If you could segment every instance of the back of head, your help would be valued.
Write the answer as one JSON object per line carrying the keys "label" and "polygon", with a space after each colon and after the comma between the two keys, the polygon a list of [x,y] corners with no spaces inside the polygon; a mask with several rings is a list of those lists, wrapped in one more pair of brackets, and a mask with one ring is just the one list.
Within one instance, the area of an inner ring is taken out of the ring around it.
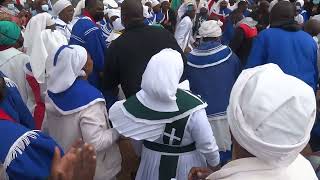
{"label": "back of head", "polygon": [[69,88],[79,76],[84,76],[86,75],[84,70],[82,70],[86,63],[88,58],[87,51],[83,47],[76,45],[64,45],[58,48],[57,48],[49,54],[49,57],[46,63],[46,69],[48,77],[47,81],[47,85],[48,91],[54,93],[58,93],[63,92]]}
{"label": "back of head", "polygon": [[222,35],[222,31],[221,26],[223,26],[223,24],[220,20],[216,21],[214,20],[210,20],[202,23],[199,29],[199,35],[203,38],[217,38],[221,36]]}
{"label": "back of head", "polygon": [[316,35],[320,34],[320,21],[315,19],[312,19],[306,22],[304,27],[304,31],[308,33],[312,36],[318,36]]}
{"label": "back of head", "polygon": [[140,0],[125,0],[121,5],[121,18],[124,25],[126,27],[132,24],[138,23],[142,23],[144,19],[143,12],[143,7]]}
{"label": "back of head", "polygon": [[19,39],[21,33],[21,29],[20,28],[16,23],[9,21],[0,21],[0,45],[8,46],[12,46],[16,44]]}
{"label": "back of head", "polygon": [[286,1],[280,1],[273,7],[270,13],[270,26],[272,27],[279,26],[292,23],[294,22],[294,18],[296,13],[295,8],[290,2]]}
{"label": "back of head", "polygon": [[229,125],[235,140],[245,149],[250,153],[259,159],[275,167],[285,167],[289,165],[293,162],[309,141],[310,133],[314,123],[316,114],[316,102],[314,93],[312,88],[302,81],[292,76],[285,74],[276,64],[266,64],[268,65],[259,66],[255,68],[244,70],[240,75],[233,88],[231,93],[229,106],[227,112]]}
{"label": "back of head", "polygon": [[176,101],[176,94],[179,82],[183,73],[184,66],[182,58],[180,53],[172,49],[164,49],[152,57],[148,64],[146,69],[142,77],[142,81],[141,86],[143,94],[144,92],[144,97],[146,97],[153,100],[153,102],[159,102],[156,104],[166,104],[166,109],[162,109],[152,108],[155,104],[147,104],[147,108],[148,107],[154,110],[166,112],[177,108]]}
{"label": "back of head", "polygon": [[85,0],[85,8],[88,9],[95,7],[98,0]]}

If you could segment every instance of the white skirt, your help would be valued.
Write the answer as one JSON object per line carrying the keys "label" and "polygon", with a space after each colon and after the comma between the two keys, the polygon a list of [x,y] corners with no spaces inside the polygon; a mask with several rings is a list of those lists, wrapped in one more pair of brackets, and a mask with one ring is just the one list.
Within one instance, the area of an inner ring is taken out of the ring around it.
{"label": "white skirt", "polygon": [[[143,146],[142,153],[141,162],[137,173],[136,180],[158,180],[159,178],[159,173],[160,161],[162,153],[160,152],[155,151],[148,149]],[[190,171],[192,167],[207,167],[206,158],[197,151],[191,151],[193,152],[189,152],[181,154],[180,154],[177,166],[176,175],[175,179],[180,180],[187,180],[188,178],[189,171]],[[163,153],[165,155],[170,155],[168,154],[167,154]]]}
{"label": "white skirt", "polygon": [[231,139],[231,135],[228,122],[227,119],[215,119],[213,120],[208,117],[215,139],[220,151],[226,152],[227,151],[231,151],[231,147],[232,143]]}

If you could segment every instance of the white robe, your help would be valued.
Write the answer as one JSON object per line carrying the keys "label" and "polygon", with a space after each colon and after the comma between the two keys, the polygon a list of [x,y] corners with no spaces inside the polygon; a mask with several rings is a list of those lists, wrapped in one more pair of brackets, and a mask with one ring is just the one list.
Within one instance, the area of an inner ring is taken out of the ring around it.
{"label": "white robe", "polygon": [[[187,180],[188,174],[192,167],[206,167],[207,163],[211,166],[215,166],[219,164],[220,159],[218,151],[218,147],[216,143],[208,120],[204,109],[200,109],[202,110],[197,111],[191,115],[187,123],[181,145],[185,146],[195,142],[196,146],[196,151],[180,154],[178,163],[177,167],[176,180]],[[158,180],[159,175],[159,171],[160,160],[162,153],[158,152],[148,149],[143,146],[141,156],[141,161],[137,175],[135,180]],[[114,109],[112,116],[115,119],[121,119],[123,123],[129,123],[131,120],[126,117],[122,111],[120,107],[124,101],[120,101],[115,103],[112,109]],[[162,143],[162,136],[153,142]],[[131,128],[133,129],[138,128],[133,126]],[[137,151],[140,148],[135,147]],[[162,134],[164,130],[163,128]]]}
{"label": "white robe", "polygon": [[115,178],[115,177],[121,169],[121,156],[116,140],[120,137],[116,130],[110,128],[110,126],[107,120],[107,111],[103,102],[96,103],[79,112],[68,115],[61,115],[51,103],[46,102],[46,107],[47,117],[43,124],[43,131],[47,133],[55,139],[62,147],[64,151],[67,151],[70,147],[77,139],[82,138],[86,142],[93,145],[97,152],[97,162],[95,180],[110,180]]}
{"label": "white robe", "polygon": [[17,84],[18,88],[19,91],[24,102],[24,103],[28,105],[29,110],[32,110],[33,103],[28,103],[29,100],[33,98],[32,92],[26,80],[26,75],[24,70],[25,66],[29,61],[29,56],[14,48],[9,48],[9,49],[2,51],[0,51],[0,71],[1,71],[10,79]]}
{"label": "white robe", "polygon": [[288,167],[279,168],[275,168],[269,165],[255,157],[249,158],[245,158],[232,161],[226,165],[222,167],[222,169],[210,175],[207,179],[212,180],[316,180],[318,179],[309,161],[302,156],[303,155],[298,155],[295,161]]}
{"label": "white robe", "polygon": [[190,17],[186,16],[180,21],[176,28],[175,35],[174,34],[176,41],[177,39],[178,44],[181,48],[184,51],[188,45],[192,50],[192,48],[191,44],[195,42],[192,36],[192,31],[193,23]]}
{"label": "white robe", "polygon": [[[56,26],[56,30],[60,32],[61,34],[65,36],[68,41],[69,42],[71,34],[72,28],[72,24],[70,23],[71,24],[66,24],[65,22],[58,18],[56,19],[55,20],[56,24],[59,24],[57,25]],[[65,27],[60,27],[63,26]]]}

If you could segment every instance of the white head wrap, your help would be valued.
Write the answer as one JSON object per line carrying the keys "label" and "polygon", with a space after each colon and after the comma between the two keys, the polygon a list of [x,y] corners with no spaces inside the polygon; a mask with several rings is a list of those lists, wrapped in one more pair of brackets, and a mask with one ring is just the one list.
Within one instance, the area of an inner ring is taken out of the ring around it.
{"label": "white head wrap", "polygon": [[85,7],[85,0],[80,0],[77,5],[75,9],[74,17],[80,16],[82,13],[82,9],[86,8]]}
{"label": "white head wrap", "polygon": [[141,90],[137,93],[137,97],[142,104],[147,107],[155,111],[164,112],[170,112],[179,111],[178,107],[176,103],[176,94],[179,82],[182,75],[184,66],[182,58],[180,53],[174,50],[170,49],[164,49],[157,54],[153,56],[149,62],[145,71],[142,77]]}
{"label": "white head wrap", "polygon": [[210,20],[202,23],[199,29],[199,35],[202,37],[218,37],[222,36],[222,33],[221,26],[224,24],[219,20],[220,21]]}
{"label": "white head wrap", "polygon": [[112,8],[118,8],[118,3],[113,0],[103,0],[103,4],[108,7],[109,6]]}
{"label": "white head wrap", "polygon": [[259,66],[255,68],[245,70],[241,73],[232,90],[230,98],[229,106],[227,111],[228,121],[233,135],[237,142],[245,149],[253,155],[271,165],[275,167],[283,167],[287,166],[293,162],[309,141],[310,133],[314,123],[316,114],[316,104],[315,95],[312,88],[302,81],[292,76],[285,74],[276,64],[266,64],[268,65]]}
{"label": "white head wrap", "polygon": [[144,5],[148,2],[150,2],[150,0],[141,0],[142,5]]}
{"label": "white head wrap", "polygon": [[160,0],[161,5],[163,2],[169,2],[169,0]]}
{"label": "white head wrap", "polygon": [[68,44],[66,37],[56,30],[54,31],[47,29],[48,30],[44,30],[40,33],[40,37],[38,35],[33,44],[30,57],[30,63],[32,70],[34,76],[38,83],[44,83],[45,81],[45,66],[48,55],[55,49],[60,46]]}
{"label": "white head wrap", "polygon": [[73,5],[71,3],[69,0],[58,0],[53,6],[53,11],[56,16],[58,16],[60,13],[62,11],[66,8]]}
{"label": "white head wrap", "polygon": [[296,2],[298,3],[299,2],[302,8],[304,5],[304,0],[297,0]]}
{"label": "white head wrap", "polygon": [[143,6],[143,16],[146,18],[151,18],[152,16],[153,15],[149,13],[149,7],[144,5]]}
{"label": "white head wrap", "polygon": [[82,70],[85,65],[87,61],[87,51],[83,47],[76,45],[71,45],[69,46],[63,46],[55,49],[50,55],[46,65],[47,72],[48,76],[47,83],[47,89],[54,93],[59,93],[63,92],[72,86],[75,80],[80,76],[86,76],[85,72]]}
{"label": "white head wrap", "polygon": [[193,2],[188,0],[189,1],[185,1],[179,8],[177,14],[177,22],[180,22],[182,16],[187,12],[189,4],[190,5],[194,5]]}
{"label": "white head wrap", "polygon": [[37,14],[37,15],[31,18],[26,27],[26,29],[24,35],[24,46],[27,50],[27,54],[29,55],[31,54],[31,50],[33,43],[38,35],[39,36],[42,30],[45,30],[47,26],[51,26],[55,23],[52,17],[49,13],[44,12],[44,13]]}
{"label": "white head wrap", "polygon": [[158,0],[151,0],[151,4],[152,8],[160,4]]}
{"label": "white head wrap", "polygon": [[108,11],[108,17],[110,18],[114,16],[122,17],[121,16],[121,11],[118,9],[111,9],[109,10]]}

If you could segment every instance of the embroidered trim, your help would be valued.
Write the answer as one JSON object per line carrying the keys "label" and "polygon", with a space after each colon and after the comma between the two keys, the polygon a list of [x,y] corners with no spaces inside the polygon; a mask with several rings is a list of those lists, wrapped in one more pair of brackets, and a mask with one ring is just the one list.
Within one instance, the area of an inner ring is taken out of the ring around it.
{"label": "embroidered trim", "polygon": [[74,35],[72,35],[70,36],[70,37],[82,43],[84,43],[86,42],[79,37]]}
{"label": "embroidered trim", "polygon": [[5,81],[7,87],[13,87],[17,88],[18,86],[10,79],[6,77],[3,77]]}
{"label": "embroidered trim", "polygon": [[36,139],[38,138],[36,137],[40,135],[36,132],[40,132],[36,130],[32,130],[34,131],[29,131],[25,133],[21,136],[14,142],[10,148],[6,157],[3,166],[5,172],[7,168],[8,168],[12,161],[18,157],[18,152],[21,156],[24,151],[25,151],[26,147],[30,145],[31,141],[31,139]]}
{"label": "embroidered trim", "polygon": [[195,56],[207,56],[215,54],[229,47],[226,46],[224,45],[220,45],[216,47],[208,50],[195,50],[190,52],[190,54],[191,54]]}
{"label": "embroidered trim", "polygon": [[84,33],[85,37],[86,36],[90,33],[94,31],[100,29],[97,27],[93,27],[91,28]]}
{"label": "embroidered trim", "polygon": [[228,56],[224,58],[219,61],[213,63],[202,65],[197,65],[192,63],[188,61],[187,64],[190,66],[197,68],[205,68],[215,66],[220,64],[228,60],[232,55],[232,51],[231,51]]}

